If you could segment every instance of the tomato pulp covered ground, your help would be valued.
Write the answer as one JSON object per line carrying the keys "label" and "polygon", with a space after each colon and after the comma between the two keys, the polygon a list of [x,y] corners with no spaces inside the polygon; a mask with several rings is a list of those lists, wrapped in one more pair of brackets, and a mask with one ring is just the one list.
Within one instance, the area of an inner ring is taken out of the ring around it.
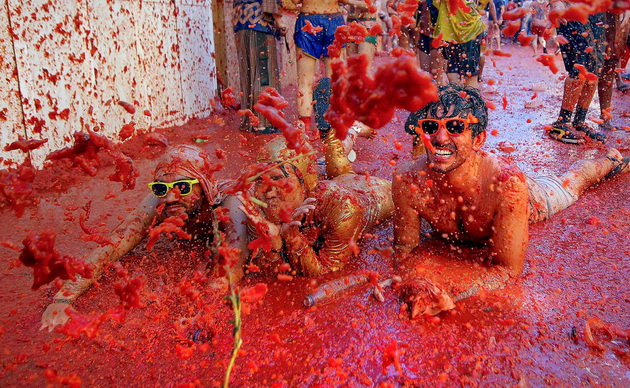
{"label": "tomato pulp covered ground", "polygon": [[[523,276],[505,289],[480,295],[458,303],[455,310],[431,319],[412,320],[400,312],[400,303],[391,288],[384,289],[385,303],[374,300],[368,285],[358,286],[323,305],[305,310],[302,299],[322,282],[368,270],[381,280],[395,274],[388,250],[393,234],[390,220],[360,241],[360,258],[342,272],[315,279],[292,277],[265,278],[249,275],[239,286],[249,290],[243,310],[242,344],[231,379],[233,386],[398,385],[475,385],[481,382],[500,385],[593,384],[626,385],[630,383],[629,343],[622,330],[630,329],[630,245],[628,241],[630,180],[625,176],[588,190],[576,204],[545,222],[533,225]],[[146,185],[166,140],[172,145],[206,139],[200,146],[227,159],[217,177],[235,177],[256,158],[257,151],[271,136],[239,133],[237,112],[228,111],[178,127],[158,130],[164,141],[156,142],[142,134],[123,143],[122,151],[133,158],[139,176],[136,185],[121,193],[121,184],[108,179],[115,171],[115,160],[103,155],[103,164],[93,177],[62,159],[34,174],[36,204],[27,205],[20,219],[10,207],[2,209],[2,255],[4,274],[0,280],[0,380],[6,385],[40,386],[45,384],[211,386],[221,384],[233,345],[231,313],[222,295],[206,288],[207,280],[197,271],[204,266],[205,244],[197,239],[172,241],[162,237],[149,252],[144,241],[74,304],[81,315],[64,333],[39,331],[41,314],[57,289],[54,283],[32,292],[33,269],[19,265],[16,250],[28,235],[53,230],[57,234],[54,247],[61,255],[80,259],[103,241],[93,236],[105,236],[148,192]],[[526,174],[561,173],[575,160],[603,155],[604,146],[590,142],[580,147],[551,141],[544,127],[555,120],[562,96],[562,80],[533,58],[529,49],[509,44],[504,50],[513,56],[489,55],[481,93],[498,108],[490,111],[486,151],[512,158]],[[397,162],[410,157],[412,141],[403,129],[408,112],[397,109],[393,120],[372,139],[358,139],[356,171],[390,179]],[[485,253],[482,249],[452,245],[433,238],[424,240],[427,257],[458,259],[463,271]],[[630,115],[630,97],[614,92],[614,123],[626,126]],[[186,339],[191,331],[184,320],[204,311],[204,329],[197,344]],[[630,154],[630,134],[622,130],[610,133],[608,145],[618,147],[624,156]],[[289,88],[282,93],[291,102],[296,91]],[[121,296],[125,298],[127,310],[118,309]],[[597,104],[592,105],[590,116],[598,117]],[[286,118],[296,118],[291,103]],[[389,60],[377,57],[377,66]]]}

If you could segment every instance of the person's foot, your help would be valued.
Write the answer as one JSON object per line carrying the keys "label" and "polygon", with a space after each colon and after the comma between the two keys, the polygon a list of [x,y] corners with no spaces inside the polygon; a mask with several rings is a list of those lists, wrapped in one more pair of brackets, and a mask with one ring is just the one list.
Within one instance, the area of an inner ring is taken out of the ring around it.
{"label": "person's foot", "polygon": [[606,120],[598,124],[598,131],[616,131],[617,129],[616,127],[611,124],[610,120]]}
{"label": "person's foot", "polygon": [[612,162],[611,171],[603,178],[606,180],[610,179],[620,174],[624,174],[630,172],[630,168],[627,167],[630,163],[630,157],[623,157],[621,153],[615,148],[610,148],[607,152],[605,157]]}
{"label": "person's foot", "polygon": [[578,131],[582,132],[592,139],[603,143],[606,142],[606,137],[604,134],[593,129],[584,123],[575,123],[574,122],[573,127],[576,131]]}
{"label": "person's foot", "polygon": [[629,92],[630,92],[630,84],[628,83],[623,82],[618,84],[617,89],[621,92],[625,94]]}
{"label": "person's foot", "polygon": [[575,132],[571,127],[570,123],[564,123],[557,121],[553,123],[551,128],[549,132],[550,137],[561,142],[569,144],[581,144],[585,142],[583,135]]}

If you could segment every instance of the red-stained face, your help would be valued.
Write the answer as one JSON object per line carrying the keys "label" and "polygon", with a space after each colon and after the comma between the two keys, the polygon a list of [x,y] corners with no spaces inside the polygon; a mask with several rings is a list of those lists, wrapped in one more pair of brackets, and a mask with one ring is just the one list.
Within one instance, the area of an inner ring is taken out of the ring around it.
{"label": "red-stained face", "polygon": [[[426,150],[428,161],[432,166],[433,170],[439,173],[448,173],[463,165],[467,161],[471,154],[479,149],[485,140],[485,132],[481,133],[474,138],[468,124],[464,131],[460,134],[453,134],[448,131],[445,125],[441,123],[436,133],[430,137],[430,141],[434,148],[434,150],[427,148]],[[463,113],[458,116],[453,116],[468,120],[470,118],[462,116],[466,113]],[[426,119],[438,119],[429,114]],[[445,117],[451,117],[448,113]]]}
{"label": "red-stained face", "polygon": [[272,184],[268,183],[263,179],[259,179],[256,183],[255,188],[255,197],[261,200],[267,204],[267,208],[262,209],[269,220],[274,223],[280,223],[282,212],[291,212],[297,208],[305,199],[305,189],[291,166],[284,166],[284,169],[276,168],[270,171],[267,175]]}
{"label": "red-stained face", "polygon": [[[164,212],[167,217],[179,216],[186,212],[190,217],[199,212],[203,203],[203,193],[200,184],[193,184],[191,194],[187,195],[181,195],[179,191],[175,188],[169,190],[166,196],[159,198],[159,203],[165,205]],[[164,182],[168,183],[183,180],[190,180],[195,178],[175,173],[168,173],[155,178],[155,182]]]}

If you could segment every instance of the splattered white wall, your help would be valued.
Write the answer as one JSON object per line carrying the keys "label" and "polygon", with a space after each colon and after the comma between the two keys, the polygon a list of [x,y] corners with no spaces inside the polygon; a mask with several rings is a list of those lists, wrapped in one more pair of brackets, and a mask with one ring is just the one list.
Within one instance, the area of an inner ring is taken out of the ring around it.
{"label": "splattered white wall", "polygon": [[[46,154],[69,144],[73,133],[85,129],[97,130],[115,141],[122,125],[134,122],[137,130],[183,123],[192,117],[209,115],[211,108],[210,101],[217,92],[210,0],[78,0],[74,1],[32,0],[0,0],[0,127],[0,139],[2,148],[20,136],[30,139],[49,139],[45,146],[31,152],[34,164],[41,165]],[[21,162],[21,151],[0,152],[0,157],[15,162]],[[124,109],[119,100],[134,105],[134,109]]]}

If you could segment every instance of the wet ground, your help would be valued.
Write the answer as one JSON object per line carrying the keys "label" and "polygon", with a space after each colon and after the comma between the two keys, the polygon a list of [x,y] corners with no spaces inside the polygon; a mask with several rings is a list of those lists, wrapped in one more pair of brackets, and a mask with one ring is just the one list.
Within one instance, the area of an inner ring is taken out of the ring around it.
{"label": "wet ground", "polygon": [[[523,277],[509,287],[458,303],[456,309],[435,319],[413,321],[399,315],[400,303],[389,289],[384,304],[373,299],[367,286],[360,286],[321,307],[305,310],[301,299],[323,281],[367,269],[385,277],[393,272],[391,260],[382,256],[373,248],[389,247],[393,232],[389,221],[361,241],[361,254],[357,262],[339,274],[314,280],[298,278],[287,282],[251,276],[242,283],[243,288],[264,281],[269,293],[243,317],[243,346],[232,375],[233,386],[377,386],[381,384],[404,385],[602,385],[625,386],[630,385],[630,358],[627,340],[599,337],[607,350],[596,350],[587,345],[583,334],[586,320],[595,316],[619,328],[630,329],[630,245],[628,241],[630,218],[630,179],[627,175],[587,191],[578,203],[549,220],[532,226]],[[213,386],[221,384],[232,346],[231,313],[220,296],[203,289],[203,283],[190,282],[202,259],[204,247],[193,242],[177,243],[162,239],[150,253],[143,244],[120,261],[133,277],[142,274],[147,279],[142,294],[145,307],[129,311],[124,322],[106,321],[95,338],[71,339],[62,334],[38,331],[40,316],[56,290],[55,284],[31,292],[32,270],[15,265],[17,252],[1,247],[4,275],[0,280],[0,380],[4,386],[41,386],[46,384],[121,385]],[[575,160],[603,155],[605,147],[592,143],[580,146],[562,144],[550,139],[543,128],[554,120],[560,105],[562,81],[533,59],[531,50],[509,45],[504,50],[513,57],[490,56],[482,86],[483,94],[497,106],[490,114],[486,150],[510,157],[528,174],[562,172]],[[145,145],[142,135],[123,144],[123,151],[133,156],[141,172],[136,189],[120,193],[120,184],[107,179],[114,167],[106,166],[93,178],[60,162],[45,169],[35,178],[40,202],[18,219],[10,209],[2,209],[1,240],[20,245],[25,235],[54,229],[58,234],[56,248],[65,255],[82,257],[97,245],[83,240],[78,221],[82,206],[92,200],[92,214],[87,224],[107,233],[146,195],[154,163],[164,148]],[[173,143],[191,143],[193,135],[208,135],[207,149],[221,148],[229,152],[227,164],[217,176],[232,177],[255,158],[257,148],[270,137],[238,133],[235,114],[227,112],[180,127],[157,130]],[[358,140],[356,170],[389,179],[396,161],[410,155],[410,142],[402,127],[408,112],[402,112],[372,140]],[[112,286],[120,280],[112,270],[74,305],[81,313],[96,314],[115,307],[118,300]],[[213,320],[208,326],[212,338],[203,346],[186,342],[177,328],[179,320],[192,314],[204,307]],[[460,253],[440,241],[429,240],[426,256],[459,258],[484,253],[465,249]],[[630,97],[614,91],[615,124],[630,126]],[[617,147],[625,155],[630,154],[630,133],[622,130],[610,133],[609,145]],[[195,301],[188,297],[191,286],[203,293]],[[598,104],[594,101],[589,117],[598,118]],[[402,150],[395,149],[395,140],[404,145]],[[288,118],[295,118],[295,111],[288,110]],[[399,359],[399,369],[389,359]]]}

